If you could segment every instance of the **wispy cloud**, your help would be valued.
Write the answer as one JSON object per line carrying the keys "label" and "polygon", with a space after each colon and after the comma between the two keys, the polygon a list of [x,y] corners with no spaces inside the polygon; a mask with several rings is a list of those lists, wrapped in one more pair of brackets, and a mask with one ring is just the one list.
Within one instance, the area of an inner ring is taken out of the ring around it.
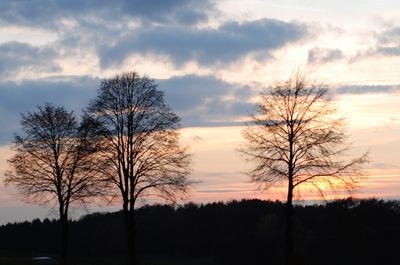
{"label": "wispy cloud", "polygon": [[372,93],[376,94],[387,93],[396,93],[400,91],[400,85],[344,85],[337,88],[336,87],[335,93],[340,94],[368,94]]}
{"label": "wispy cloud", "polygon": [[314,47],[308,51],[308,64],[314,64],[318,65],[327,63],[339,60],[344,58],[344,56],[343,52],[339,49],[330,49],[326,48]]}
{"label": "wispy cloud", "polygon": [[356,55],[351,58],[349,62],[354,63],[365,59],[377,57],[379,58],[390,57],[396,57],[400,56],[400,26],[391,25],[390,27],[386,28],[381,31],[374,34],[374,39],[375,45],[367,49],[359,51]]}

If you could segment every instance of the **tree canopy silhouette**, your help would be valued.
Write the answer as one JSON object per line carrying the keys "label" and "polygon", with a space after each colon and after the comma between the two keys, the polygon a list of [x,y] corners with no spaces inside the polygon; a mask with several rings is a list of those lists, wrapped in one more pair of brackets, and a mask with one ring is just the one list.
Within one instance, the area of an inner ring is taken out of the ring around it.
{"label": "tree canopy silhouette", "polygon": [[303,74],[298,72],[287,80],[275,84],[261,94],[261,100],[257,112],[251,116],[252,120],[249,125],[243,132],[246,143],[239,151],[255,165],[249,173],[252,181],[266,188],[283,182],[287,183],[287,232],[286,236],[288,264],[292,256],[293,190],[302,186],[313,187],[323,195],[325,191],[343,189],[351,190],[358,186],[362,174],[361,165],[367,162],[367,153],[349,161],[344,160],[343,157],[349,149],[345,136],[344,130],[345,126],[344,119],[337,117],[337,110],[329,97],[327,87],[311,81]]}
{"label": "tree canopy silhouette", "polygon": [[191,157],[186,148],[182,148],[179,144],[179,134],[177,130],[180,126],[180,118],[165,104],[163,92],[159,91],[154,80],[140,76],[135,72],[128,72],[103,81],[100,86],[97,97],[89,104],[88,111],[89,115],[101,125],[101,133],[103,144],[101,151],[101,162],[98,166],[99,174],[103,175],[116,189],[116,194],[122,201],[128,245],[130,256],[130,263],[134,264],[134,220],[135,206],[138,199],[150,196],[158,196],[170,200],[174,200],[186,192],[190,183],[188,179]]}
{"label": "tree canopy silhouette", "polygon": [[[160,264],[241,265],[245,264],[258,265],[264,264],[282,265],[284,243],[282,235],[284,235],[285,203],[278,202],[254,200],[248,200],[210,203],[198,205],[191,203],[176,206],[168,205],[155,205],[140,207],[136,210],[137,224],[137,238],[140,243],[137,247],[137,258],[145,264]],[[381,264],[390,265],[398,265],[398,239],[400,235],[400,201],[369,199],[360,200],[349,198],[342,200],[332,201],[317,205],[294,205],[296,215],[294,228],[295,234],[297,264],[318,265],[356,264],[371,265]],[[71,223],[71,242],[70,251],[74,265],[123,265],[124,239],[125,235],[122,211],[112,213],[93,213]],[[36,220],[31,222],[15,223],[0,226],[0,264],[31,264],[29,257],[43,255],[52,256],[56,249],[54,244],[57,240],[57,222],[53,220]]]}
{"label": "tree canopy silhouette", "polygon": [[79,124],[73,112],[69,112],[63,107],[57,107],[51,104],[47,104],[38,107],[36,112],[29,112],[22,116],[21,123],[24,135],[15,135],[14,144],[15,155],[8,161],[13,170],[6,172],[5,183],[14,185],[25,200],[30,203],[46,203],[56,201],[58,205],[61,228],[61,262],[66,264],[68,237],[68,215],[71,204],[84,204],[91,198],[101,195],[103,182],[94,175],[92,159],[97,149],[95,142],[91,134],[91,126],[85,119]]}

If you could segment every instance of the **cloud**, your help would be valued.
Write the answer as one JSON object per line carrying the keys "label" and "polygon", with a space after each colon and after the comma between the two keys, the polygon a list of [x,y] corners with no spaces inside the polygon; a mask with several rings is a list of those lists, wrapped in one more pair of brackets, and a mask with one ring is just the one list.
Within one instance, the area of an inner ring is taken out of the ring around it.
{"label": "cloud", "polygon": [[358,52],[357,54],[350,59],[349,63],[354,63],[359,61],[363,59],[369,58],[380,57],[378,58],[387,57],[396,57],[400,56],[400,27],[393,26],[379,33],[375,34],[375,42],[376,42],[375,46],[369,48]]}
{"label": "cloud", "polygon": [[71,77],[48,78],[36,80],[26,80],[18,83],[9,81],[0,83],[0,119],[2,122],[0,129],[0,144],[9,143],[12,139],[13,133],[18,132],[19,128],[20,113],[24,113],[28,111],[34,111],[37,105],[42,105],[47,102],[51,102],[59,105],[63,105],[68,109],[73,110],[78,113],[88,104],[89,100],[95,96],[100,80],[87,76]]}
{"label": "cloud", "polygon": [[159,88],[165,92],[165,100],[178,115],[182,118],[184,126],[210,126],[237,125],[243,124],[239,121],[240,117],[245,116],[255,109],[255,104],[248,102],[253,94],[250,87],[232,84],[223,81],[212,76],[206,76],[186,75],[188,76],[175,77],[165,80],[158,80]]}
{"label": "cloud", "polygon": [[166,101],[171,105],[174,110],[184,112],[203,105],[207,100],[222,96],[230,92],[232,86],[227,83],[212,76],[207,76],[185,75],[187,76],[173,77],[169,79],[162,80],[158,80],[159,88],[165,91]]}
{"label": "cloud", "polygon": [[323,64],[342,59],[344,58],[343,52],[341,50],[337,49],[331,49],[315,47],[308,51],[308,64]]}
{"label": "cloud", "polygon": [[342,86],[337,88],[335,91],[336,94],[362,94],[375,93],[373,94],[380,93],[395,93],[399,91],[400,91],[400,85],[345,85],[347,86]]}
{"label": "cloud", "polygon": [[395,43],[399,44],[400,42],[400,27],[399,27],[394,26],[382,32],[377,35],[377,40],[378,38],[379,43],[384,44],[391,44]]}
{"label": "cloud", "polygon": [[285,22],[273,19],[260,19],[262,20],[250,21],[241,23],[233,22],[227,22],[216,29],[212,28],[199,28],[176,26],[156,26],[143,28],[133,31],[111,45],[103,45],[98,48],[101,66],[105,68],[120,64],[128,57],[133,54],[153,54],[166,55],[178,66],[190,61],[195,61],[202,65],[208,66],[218,63],[228,63],[236,61],[247,55],[252,55],[258,60],[264,60],[272,56],[271,52],[284,46],[289,43],[296,42],[305,38],[311,34],[310,30],[307,25],[296,22]]}
{"label": "cloud", "polygon": [[[182,119],[183,127],[198,126],[210,126],[233,125],[242,124],[236,120],[242,116],[246,115],[256,107],[249,100],[252,94],[251,88],[228,83],[211,76],[201,76],[190,75],[155,81],[160,89],[165,92],[165,101]],[[5,144],[10,142],[14,133],[19,131],[20,114],[35,110],[37,106],[49,102],[63,106],[78,113],[87,106],[90,100],[95,97],[100,83],[100,79],[87,76],[74,77],[73,76],[46,78],[35,80],[25,80],[21,82],[7,81],[0,82],[0,119],[2,123],[0,130],[0,144]]]}
{"label": "cloud", "polygon": [[[87,54],[98,56],[102,70],[109,69],[121,64],[131,55],[160,56],[169,58],[174,65],[179,67],[189,62],[195,62],[202,66],[213,66],[235,62],[246,56],[250,56],[256,60],[263,61],[273,57],[272,52],[281,48],[288,44],[297,42],[310,36],[312,31],[308,24],[293,21],[287,22],[275,19],[263,19],[242,22],[230,21],[225,22],[216,27],[199,26],[201,22],[206,22],[218,13],[215,0],[198,1],[194,0],[129,0],[121,0],[111,1],[99,0],[79,1],[75,0],[67,1],[54,1],[39,0],[35,1],[0,1],[0,26],[24,27],[33,28],[45,28],[49,32],[57,36],[56,41],[48,43],[46,47],[30,47],[41,50],[36,53],[47,51],[51,49],[58,52],[61,59]],[[57,65],[47,65],[54,61],[50,60],[48,64],[37,64],[55,70]]]}
{"label": "cloud", "polygon": [[359,54],[358,55],[355,59],[356,59],[362,56],[363,57],[378,57],[376,56],[383,57],[387,57],[400,56],[400,46],[377,46]]}
{"label": "cloud", "polygon": [[187,24],[195,24],[201,21],[207,20],[209,13],[213,11],[216,12],[214,8],[214,1],[207,0],[203,1],[193,0],[171,0],[167,1],[163,0],[135,0],[131,1],[124,1],[127,8],[126,13],[128,14],[132,14],[145,20],[161,22],[175,22]]}
{"label": "cloud", "polygon": [[372,52],[376,55],[391,56],[400,56],[400,46],[393,46],[391,47],[378,47]]}
{"label": "cloud", "polygon": [[384,57],[396,57],[400,56],[400,46],[375,46],[377,47],[370,48],[366,50],[358,52],[356,55],[351,58],[350,57],[349,63],[355,63],[359,61],[367,58]]}
{"label": "cloud", "polygon": [[[373,163],[370,167],[374,169],[397,169],[400,167],[396,164],[387,163],[383,162],[378,162],[380,163]],[[380,181],[384,181],[386,180],[382,180]]]}
{"label": "cloud", "polygon": [[60,1],[37,0],[33,1],[0,1],[0,24],[11,24],[49,28],[58,28],[62,19],[70,19],[82,21],[98,20],[119,21],[126,18],[137,19],[143,22],[172,23],[177,23],[194,24],[207,19],[209,13],[215,11],[214,5],[214,1],[210,0],[199,1],[195,0],[115,0],[111,1],[105,0],[92,0],[82,1],[78,0]]}
{"label": "cloud", "polygon": [[[182,118],[183,127],[206,126],[221,126],[244,125],[243,119],[255,111],[257,105],[250,100],[258,93],[252,87],[229,83],[212,76],[185,75],[156,81],[160,90],[164,91],[166,103]],[[0,82],[0,119],[3,124],[0,129],[0,144],[9,143],[14,132],[18,132],[19,128],[20,113],[34,110],[36,106],[49,102],[64,106],[79,113],[81,109],[85,108],[90,100],[95,97],[101,79],[88,76],[75,77],[67,76],[61,77],[46,78],[35,80],[25,80],[20,82],[6,81]],[[355,85],[353,86],[342,86],[334,90],[336,94],[396,93],[400,90],[400,85]]]}
{"label": "cloud", "polygon": [[37,47],[24,43],[16,42],[8,42],[6,43],[0,44],[0,77],[5,77],[10,75],[14,75],[20,71],[31,72],[57,72],[61,70],[60,66],[54,61],[58,56],[56,50],[51,47],[47,46]]}

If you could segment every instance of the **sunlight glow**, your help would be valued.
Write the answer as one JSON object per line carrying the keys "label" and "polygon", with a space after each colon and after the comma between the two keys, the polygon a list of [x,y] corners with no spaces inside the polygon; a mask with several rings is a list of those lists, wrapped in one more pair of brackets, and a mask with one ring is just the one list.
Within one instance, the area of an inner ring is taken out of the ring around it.
{"label": "sunlight glow", "polygon": [[387,93],[377,94],[367,94],[347,95],[338,96],[337,101],[338,105],[338,109],[342,115],[348,118],[349,127],[354,128],[376,127],[389,125],[390,124],[398,124],[400,121],[400,111],[399,106],[400,98],[400,94]]}

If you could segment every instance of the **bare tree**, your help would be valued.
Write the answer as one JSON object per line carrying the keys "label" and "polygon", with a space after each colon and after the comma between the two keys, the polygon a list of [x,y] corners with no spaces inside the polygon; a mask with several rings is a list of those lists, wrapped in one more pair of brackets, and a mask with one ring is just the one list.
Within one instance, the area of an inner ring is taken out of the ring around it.
{"label": "bare tree", "polygon": [[80,125],[72,112],[68,112],[64,107],[57,107],[51,104],[47,104],[39,106],[36,112],[29,112],[22,116],[21,123],[24,135],[15,135],[14,146],[15,155],[8,161],[13,170],[6,172],[5,184],[13,184],[26,202],[43,204],[57,201],[58,205],[61,228],[61,250],[60,257],[62,265],[67,263],[68,237],[68,217],[71,204],[85,204],[90,198],[102,195],[100,186],[105,184],[93,175],[93,157],[97,150],[96,143],[93,138],[91,124],[85,119]]}
{"label": "bare tree", "polygon": [[247,142],[239,151],[245,156],[247,160],[253,162],[254,166],[249,173],[252,182],[258,183],[266,189],[276,184],[287,183],[286,240],[286,251],[287,263],[291,263],[293,248],[293,234],[292,230],[293,218],[293,193],[295,189],[306,186],[315,188],[322,196],[326,190],[337,191],[343,189],[352,190],[357,187],[362,175],[361,165],[367,162],[367,153],[361,156],[348,161],[343,159],[350,147],[346,142],[344,131],[345,127],[344,118],[337,118],[337,111],[329,96],[327,87],[312,82],[303,74],[297,73],[287,80],[275,84],[261,95],[261,102],[256,113],[251,116],[252,121],[242,133]]}
{"label": "bare tree", "polygon": [[135,264],[135,234],[134,230],[135,224],[135,207],[138,199],[150,196],[158,196],[170,200],[174,200],[185,193],[190,183],[188,179],[191,157],[186,148],[181,148],[178,141],[179,137],[178,131],[180,119],[164,102],[163,93],[158,90],[154,81],[145,77],[140,77],[136,72],[130,72],[102,81],[97,98],[91,102],[88,108],[88,113],[102,126],[103,148],[101,153],[102,163],[98,166],[99,174],[103,175],[115,186],[117,193],[122,202],[127,238],[129,257],[128,263]]}

